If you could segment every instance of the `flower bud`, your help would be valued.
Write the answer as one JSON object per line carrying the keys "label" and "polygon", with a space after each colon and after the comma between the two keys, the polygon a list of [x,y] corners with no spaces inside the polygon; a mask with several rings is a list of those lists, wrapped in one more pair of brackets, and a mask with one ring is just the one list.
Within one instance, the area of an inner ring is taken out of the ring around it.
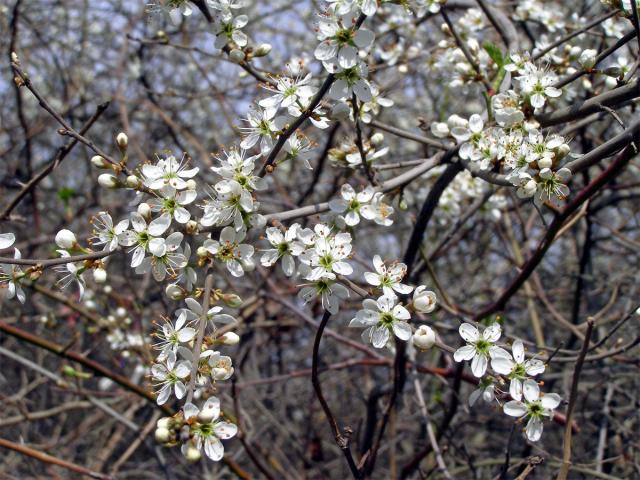
{"label": "flower bud", "polygon": [[425,325],[421,325],[416,331],[413,336],[412,339],[414,346],[421,350],[427,350],[431,348],[435,344],[436,340],[436,336],[434,331],[429,327]]}
{"label": "flower bud", "polygon": [[165,289],[165,293],[168,298],[175,301],[180,300],[186,298],[186,294],[181,287],[175,284],[169,284]]}
{"label": "flower bud", "polygon": [[129,175],[126,180],[126,182],[127,186],[131,188],[136,189],[140,188],[142,185],[142,181],[137,176],[133,175]]}
{"label": "flower bud", "polygon": [[558,147],[556,154],[556,159],[561,160],[569,154],[571,149],[569,145],[565,143],[564,143]]}
{"label": "flower bud", "polygon": [[148,220],[150,218],[151,214],[151,209],[150,207],[147,203],[143,202],[138,205],[137,210],[138,214],[139,214],[143,217]]}
{"label": "flower bud", "polygon": [[107,271],[101,268],[96,268],[98,269],[93,270],[93,277],[95,282],[98,283],[102,283],[106,282],[107,278]]}
{"label": "flower bud", "polygon": [[206,248],[205,248],[201,246],[197,248],[196,252],[197,256],[202,258],[207,257],[209,253]]}
{"label": "flower bud", "polygon": [[585,70],[591,70],[595,66],[597,54],[597,51],[593,49],[585,49],[580,55],[578,62]]}
{"label": "flower bud", "polygon": [[121,151],[126,151],[126,150],[128,146],[128,137],[125,133],[121,132],[117,135],[116,140],[117,144]]}
{"label": "flower bud", "polygon": [[155,431],[155,438],[157,442],[162,443],[167,443],[170,439],[170,432],[168,429],[164,428],[157,428]]}
{"label": "flower bud", "polygon": [[222,344],[230,346],[239,344],[240,337],[234,332],[226,332],[226,333],[222,335],[219,339]]}
{"label": "flower bud", "polygon": [[163,418],[158,419],[156,423],[156,427],[159,428],[170,429],[172,426],[174,421],[172,417],[161,417]]}
{"label": "flower bud", "polygon": [[91,158],[91,164],[97,168],[99,168],[104,169],[109,168],[109,164],[103,157],[99,155],[96,155]]}
{"label": "flower bud", "polygon": [[201,457],[201,451],[196,448],[192,445],[188,445],[184,452],[184,457],[185,455],[186,460],[193,463],[199,461]]}
{"label": "flower bud", "polygon": [[120,183],[118,179],[114,175],[107,173],[103,173],[98,178],[98,184],[104,188],[113,189],[120,187]]}
{"label": "flower bud", "polygon": [[381,145],[383,143],[384,139],[384,135],[380,132],[376,132],[376,133],[372,135],[370,140],[372,145],[377,146]]}
{"label": "flower bud", "polygon": [[230,51],[229,55],[229,59],[233,62],[238,64],[244,62],[245,58],[245,54],[242,50],[236,49],[234,49]]}
{"label": "flower bud", "polygon": [[449,127],[449,128],[460,127],[466,128],[468,125],[468,120],[467,120],[456,114],[453,114],[448,118],[447,123]]}
{"label": "flower bud", "polygon": [[551,168],[552,164],[553,163],[551,158],[547,157],[542,157],[537,161],[539,169],[547,168]]}
{"label": "flower bud", "polygon": [[617,78],[621,76],[622,74],[622,69],[618,67],[612,66],[614,67],[608,67],[603,70],[603,74],[608,76],[611,77]]}
{"label": "flower bud", "polygon": [[565,52],[572,58],[577,58],[580,54],[581,56],[581,48],[578,46],[573,46],[565,45]]}
{"label": "flower bud", "polygon": [[77,244],[77,240],[74,233],[67,229],[63,229],[58,232],[55,237],[55,241],[58,246],[63,249],[71,249]]}
{"label": "flower bud", "polygon": [[530,179],[515,193],[521,198],[525,198],[530,197],[534,195],[537,189],[537,184],[534,179]]}
{"label": "flower bud", "polygon": [[197,233],[198,228],[198,224],[197,222],[193,220],[189,220],[185,225],[185,229],[187,233],[192,235],[196,233]]}
{"label": "flower bud", "polygon": [[263,57],[267,55],[271,52],[272,48],[272,44],[264,43],[259,45],[256,49],[254,53],[254,57]]}
{"label": "flower bud", "polygon": [[189,190],[196,190],[197,186],[197,182],[194,179],[190,179],[186,181],[186,188]]}
{"label": "flower bud", "polygon": [[445,138],[449,136],[450,132],[448,124],[443,122],[433,122],[430,128],[433,135],[438,138]]}
{"label": "flower bud", "polygon": [[415,290],[413,296],[413,303],[414,307],[417,312],[426,313],[430,313],[435,309],[436,303],[436,296],[434,292],[426,290],[426,286],[420,284]]}
{"label": "flower bud", "polygon": [[242,301],[241,297],[236,294],[230,293],[229,294],[225,294],[221,295],[221,299],[225,304],[226,305],[231,308],[237,308],[241,306],[242,305]]}

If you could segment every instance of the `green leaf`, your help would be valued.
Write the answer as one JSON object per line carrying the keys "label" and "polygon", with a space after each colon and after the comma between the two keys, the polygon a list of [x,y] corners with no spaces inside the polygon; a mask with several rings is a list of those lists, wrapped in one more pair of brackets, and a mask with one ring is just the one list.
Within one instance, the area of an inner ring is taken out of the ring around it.
{"label": "green leaf", "polygon": [[69,202],[76,194],[77,193],[75,189],[68,187],[64,187],[58,191],[57,194],[58,198],[67,206]]}
{"label": "green leaf", "polygon": [[490,57],[496,64],[500,68],[504,66],[506,62],[506,59],[502,52],[495,44],[489,42],[483,43],[483,47]]}

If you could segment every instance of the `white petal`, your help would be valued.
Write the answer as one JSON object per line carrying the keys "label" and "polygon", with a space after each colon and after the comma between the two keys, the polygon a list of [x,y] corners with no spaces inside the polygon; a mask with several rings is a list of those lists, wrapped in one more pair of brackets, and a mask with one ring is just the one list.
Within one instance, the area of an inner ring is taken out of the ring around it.
{"label": "white petal", "polygon": [[500,338],[501,334],[501,328],[499,324],[495,323],[485,329],[483,333],[483,338],[490,342],[494,343]]}
{"label": "white petal", "polygon": [[454,354],[454,360],[457,362],[466,361],[470,360],[474,357],[475,353],[475,347],[472,345],[466,345],[456,350]]}
{"label": "white petal", "polygon": [[461,336],[465,341],[470,343],[479,340],[479,333],[477,328],[471,324],[467,323],[463,323],[459,328],[459,332]]}
{"label": "white petal", "polygon": [[524,362],[525,358],[524,346],[522,341],[518,339],[513,342],[512,348],[513,356],[516,362],[520,364]]}
{"label": "white petal", "polygon": [[550,393],[551,394],[546,394],[542,397],[541,402],[542,406],[547,409],[553,410],[559,406],[561,402],[561,398],[558,394]]}
{"label": "white petal", "polygon": [[392,326],[395,335],[400,339],[406,341],[411,337],[412,333],[411,327],[408,323],[400,321],[395,321]]}
{"label": "white petal", "polygon": [[[513,379],[510,383],[509,393],[514,400],[520,401],[522,400],[523,390],[523,385],[521,380],[517,379]],[[493,362],[492,365],[493,367]]]}
{"label": "white petal", "polygon": [[487,366],[488,361],[485,355],[478,354],[473,357],[471,364],[471,369],[474,376],[478,377],[482,377],[486,372]]}
{"label": "white petal", "polygon": [[515,417],[520,417],[524,416],[527,412],[527,408],[522,402],[513,400],[506,403],[503,408],[504,414]]}
{"label": "white petal", "polygon": [[492,358],[491,365],[493,369],[498,373],[504,375],[508,375],[513,370],[514,362],[509,358],[500,356]]}
{"label": "white petal", "polygon": [[213,461],[217,461],[221,460],[224,454],[224,448],[221,442],[218,438],[214,436],[210,436],[205,440],[204,445],[205,454]]}
{"label": "white petal", "polygon": [[534,381],[529,379],[524,381],[523,391],[526,401],[533,402],[539,399],[540,394],[539,385]]}
{"label": "white petal", "polygon": [[231,438],[237,434],[237,426],[231,423],[225,422],[217,422],[214,426],[214,432],[216,436],[222,439],[227,439]]}
{"label": "white petal", "polygon": [[526,436],[530,441],[534,442],[538,441],[541,437],[543,430],[543,424],[540,418],[533,417],[529,419],[529,420],[525,429]]}
{"label": "white petal", "polygon": [[15,241],[15,237],[13,233],[7,233],[3,234],[0,234],[0,249],[2,249],[9,248]]}
{"label": "white petal", "polygon": [[171,216],[169,213],[165,213],[152,221],[149,225],[148,230],[151,235],[155,236],[159,236],[163,234],[169,227],[171,223]]}
{"label": "white petal", "polygon": [[386,327],[383,326],[379,327],[374,327],[372,331],[371,338],[372,345],[376,348],[381,348],[385,346],[388,341],[390,336],[389,331]]}

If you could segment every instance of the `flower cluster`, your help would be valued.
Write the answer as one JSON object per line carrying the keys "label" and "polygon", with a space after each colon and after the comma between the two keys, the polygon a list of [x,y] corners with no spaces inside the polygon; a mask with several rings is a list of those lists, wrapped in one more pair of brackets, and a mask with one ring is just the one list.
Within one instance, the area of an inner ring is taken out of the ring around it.
{"label": "flower cluster", "polygon": [[472,114],[468,120],[457,115],[450,116],[447,122],[436,122],[431,125],[431,133],[438,138],[453,137],[460,145],[459,155],[461,159],[471,162],[474,168],[487,171],[497,167],[506,175],[506,179],[515,186],[519,197],[535,197],[535,201],[540,204],[548,202],[556,206],[568,196],[569,190],[566,184],[571,175],[570,169],[560,167],[560,163],[570,153],[570,148],[562,136],[555,134],[543,134],[535,120],[529,117],[531,113],[541,109],[549,98],[557,98],[562,92],[553,86],[555,75],[538,68],[522,57],[513,54],[511,63],[505,65],[505,70],[510,71],[515,75],[516,88],[507,90],[492,97],[492,111],[496,124],[492,126],[479,114]]}
{"label": "flower cluster", "polygon": [[[508,396],[512,399],[503,404],[504,414],[529,420],[524,431],[530,441],[539,441],[543,430],[542,417],[553,417],[553,410],[559,406],[561,401],[560,397],[554,393],[542,395],[537,382],[532,378],[543,373],[546,365],[540,360],[535,358],[526,358],[524,346],[522,340],[515,340],[511,347],[511,353],[496,344],[500,338],[502,332],[499,324],[495,322],[481,331],[475,326],[469,323],[463,323],[458,330],[466,344],[455,351],[454,358],[456,362],[471,361],[472,374],[480,379],[480,387],[468,398],[471,406],[481,397],[487,402],[498,401],[498,395]],[[499,388],[505,381],[509,382],[508,392],[502,392]],[[486,375],[490,365],[493,374]]]}
{"label": "flower cluster", "polygon": [[[406,341],[410,339],[414,331],[408,322],[411,318],[410,309],[419,313],[430,313],[435,309],[436,301],[436,296],[423,285],[414,288],[401,282],[408,271],[405,264],[397,262],[388,265],[384,263],[379,255],[374,255],[373,262],[375,272],[365,272],[364,279],[377,290],[383,294],[376,300],[368,298],[363,301],[363,309],[359,310],[349,324],[350,327],[363,328],[362,338],[370,343],[376,348],[381,348],[389,345],[390,340],[395,335],[399,340]],[[429,339],[426,344],[421,337],[429,332],[424,330],[428,326],[423,326],[416,331],[413,343],[420,348],[426,349],[434,344]],[[406,306],[402,305],[397,295],[407,295],[414,291],[412,301]]]}
{"label": "flower cluster", "polygon": [[[154,347],[160,352],[151,370],[152,380],[158,391],[157,403],[161,405],[167,402],[173,394],[179,400],[188,395],[189,388],[195,389],[190,392],[195,399],[211,392],[217,382],[229,379],[233,373],[232,359],[214,349],[218,345],[235,345],[239,339],[232,331],[219,336],[216,329],[216,324],[229,324],[235,322],[234,317],[223,312],[223,306],[215,305],[204,312],[202,306],[196,299],[190,297],[185,299],[186,307],[178,310],[175,324],[167,319],[156,334],[158,340]],[[157,422],[156,439],[164,444],[173,445],[181,438],[181,451],[189,461],[198,460],[200,451],[204,450],[205,454],[214,461],[219,461],[225,451],[219,439],[229,439],[237,433],[237,427],[231,423],[220,420],[220,400],[210,395],[200,410],[191,402],[185,403],[180,413]],[[201,335],[202,347],[197,359],[191,347],[198,333],[194,327],[203,321],[205,322]]]}

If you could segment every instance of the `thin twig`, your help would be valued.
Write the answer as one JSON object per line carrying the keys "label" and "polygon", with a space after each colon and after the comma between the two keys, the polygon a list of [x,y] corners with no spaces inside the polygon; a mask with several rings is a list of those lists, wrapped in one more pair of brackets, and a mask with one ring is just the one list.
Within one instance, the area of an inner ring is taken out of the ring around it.
{"label": "thin twig", "polygon": [[312,360],[312,373],[311,377],[314,390],[324,412],[335,437],[336,443],[343,453],[346,459],[351,472],[354,478],[359,479],[363,478],[362,473],[356,465],[351,452],[349,444],[349,436],[342,433],[334,416],[323,394],[319,378],[319,348],[323,333],[332,313],[325,311],[316,334],[313,347]]}
{"label": "thin twig", "polygon": [[572,431],[571,425],[572,421],[573,413],[577,399],[577,391],[579,383],[581,370],[587,353],[591,335],[594,325],[594,321],[589,320],[582,348],[574,369],[572,383],[566,417],[567,423],[565,427],[563,446],[563,460],[557,480],[566,480],[571,466],[571,453]]}

